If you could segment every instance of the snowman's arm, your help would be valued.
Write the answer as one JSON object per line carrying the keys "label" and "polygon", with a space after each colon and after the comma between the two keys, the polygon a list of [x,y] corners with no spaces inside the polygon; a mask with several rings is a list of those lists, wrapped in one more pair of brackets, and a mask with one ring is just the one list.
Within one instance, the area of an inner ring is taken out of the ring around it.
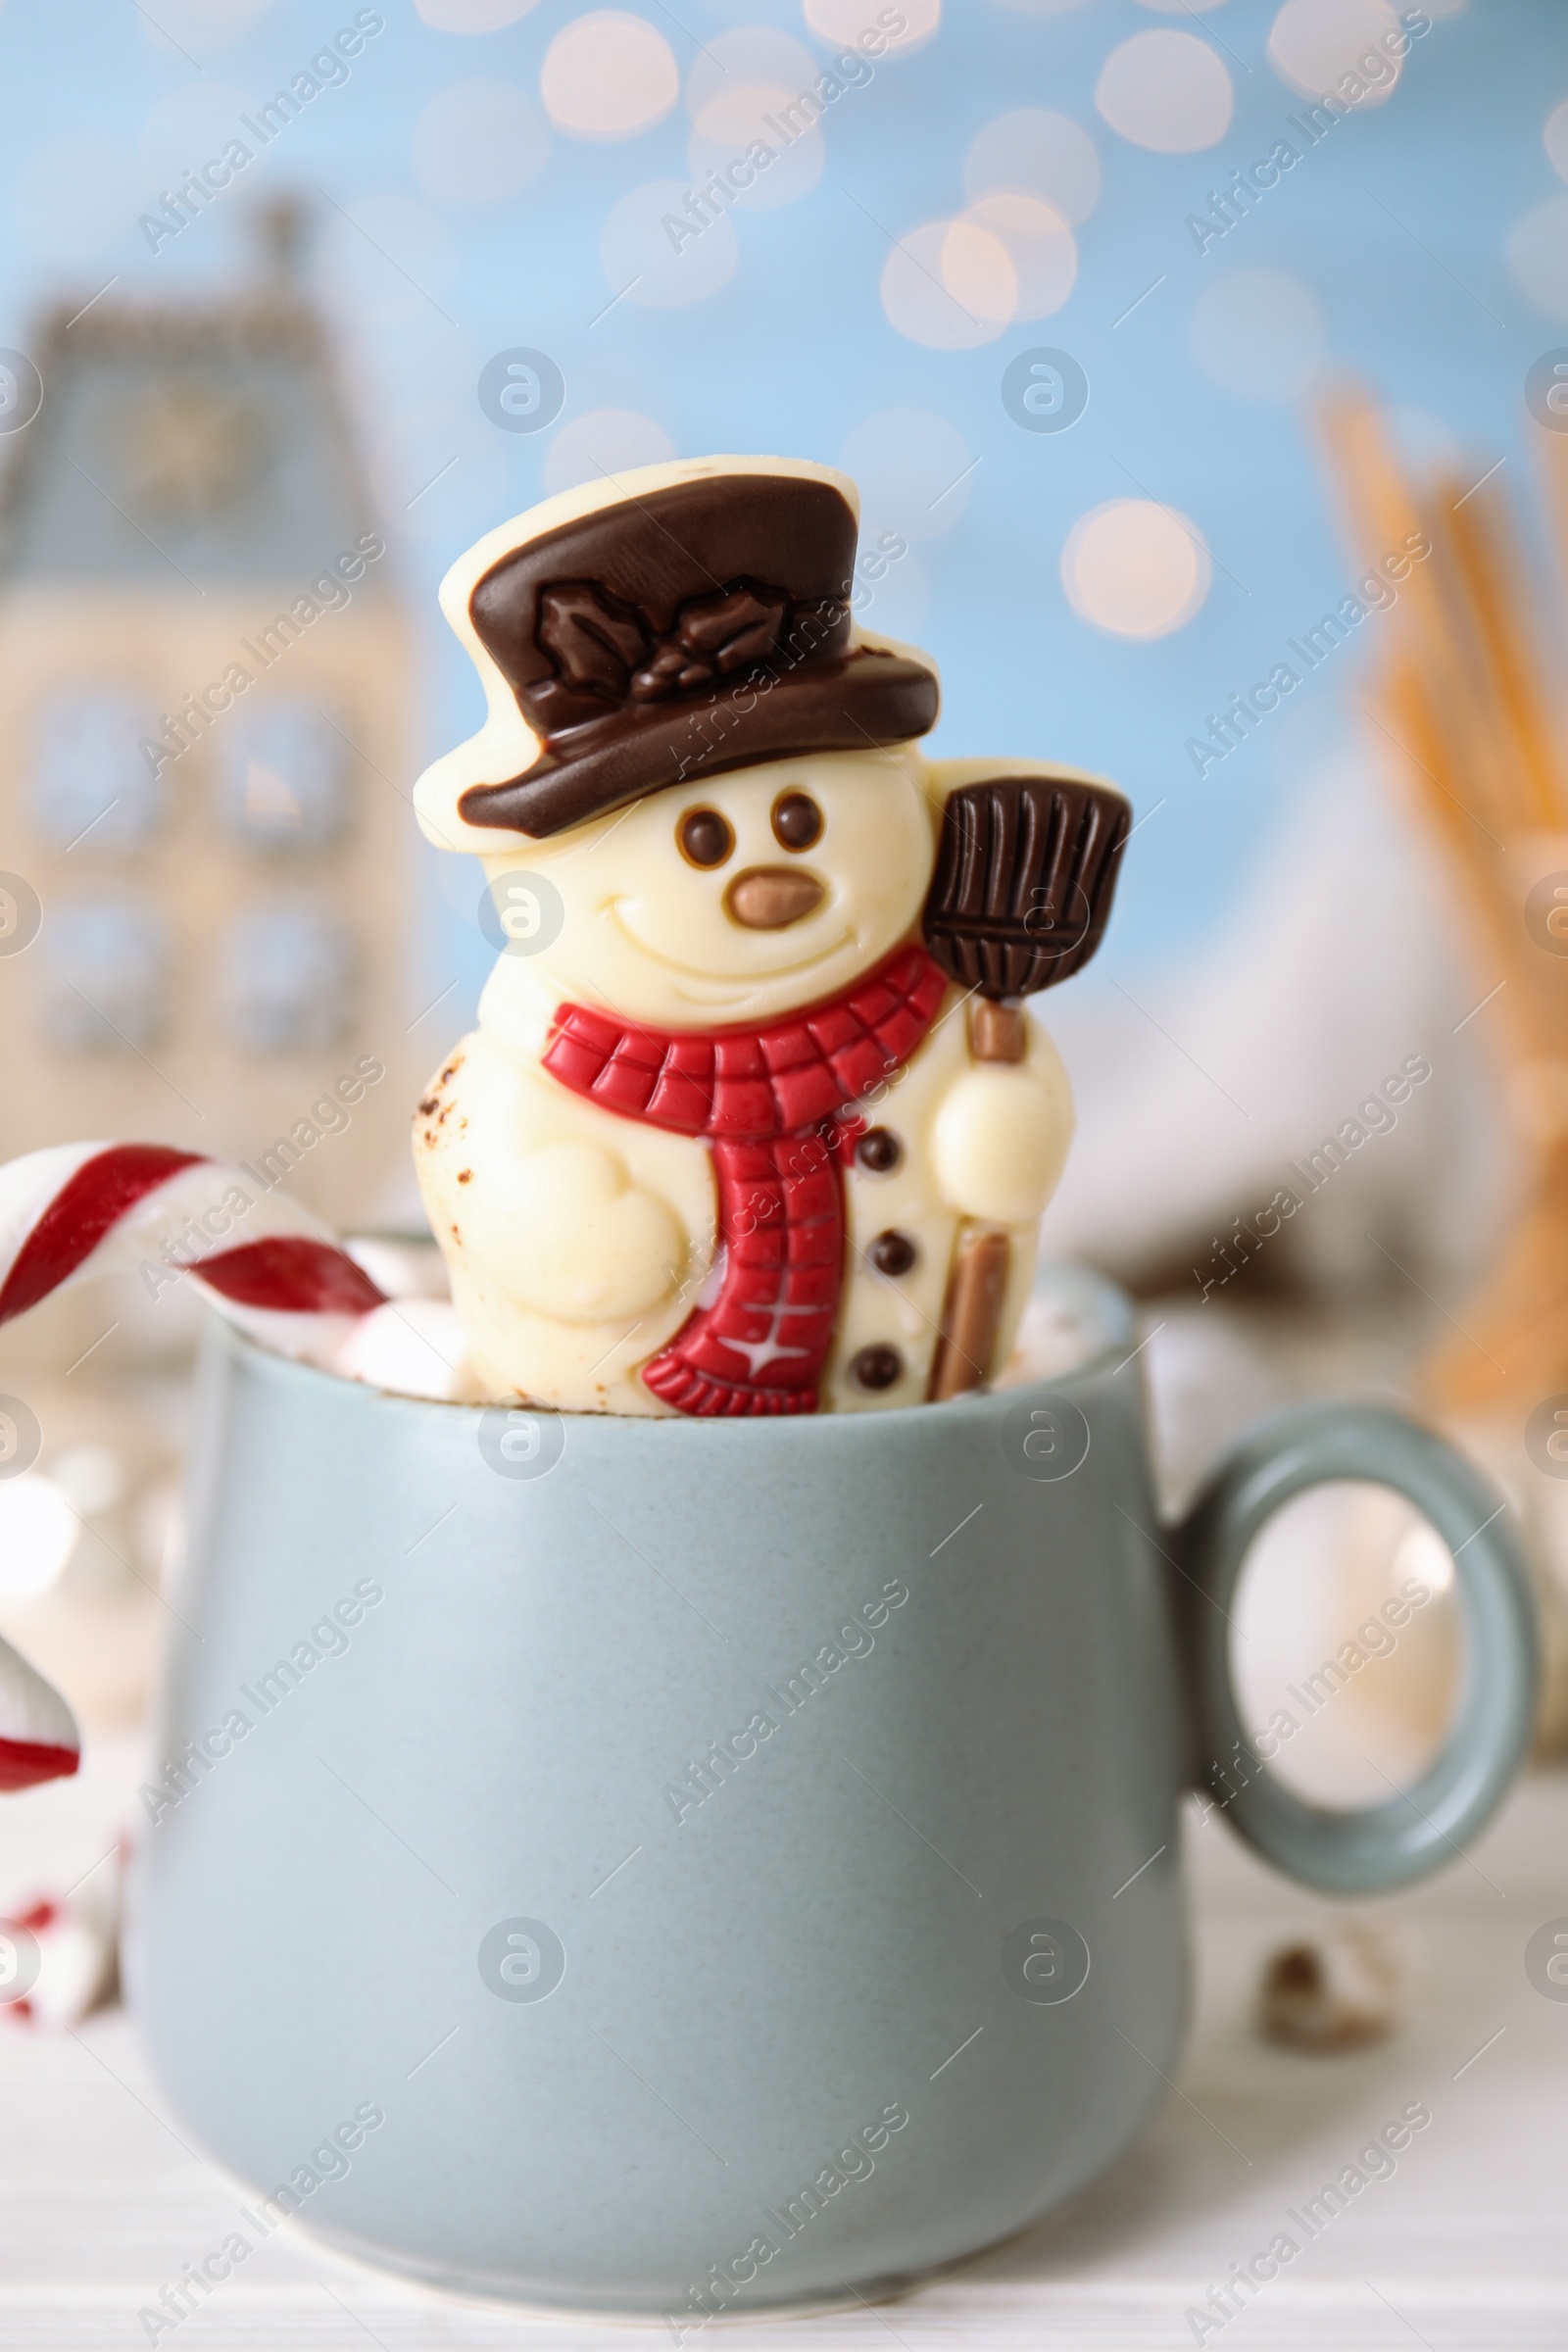
{"label": "snowman's arm", "polygon": [[945,1204],[960,1216],[1004,1226],[1031,1226],[1039,1219],[1059,1179],[1072,1136],[1074,1117],[1070,1085],[1055,1047],[1042,1027],[1029,1020],[1027,1054],[1021,1062],[981,1061],[960,1073],[946,1091],[932,1125],[932,1152],[936,1178]]}
{"label": "snowman's arm", "polygon": [[593,1133],[564,1133],[540,1116],[537,1087],[479,1032],[460,1046],[422,1102],[415,1124],[415,1155],[421,1190],[435,1235],[451,1264],[481,1289],[531,1312],[569,1324],[594,1325],[645,1314],[676,1294],[690,1278],[688,1235],[667,1200],[636,1183],[623,1156]]}

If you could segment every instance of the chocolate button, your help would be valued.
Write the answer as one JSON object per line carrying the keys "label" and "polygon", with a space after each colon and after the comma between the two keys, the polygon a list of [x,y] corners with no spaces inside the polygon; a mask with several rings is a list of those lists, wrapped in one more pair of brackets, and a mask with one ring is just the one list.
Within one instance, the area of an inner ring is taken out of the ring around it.
{"label": "chocolate button", "polygon": [[866,1250],[867,1260],[874,1269],[886,1276],[897,1277],[907,1273],[914,1263],[917,1255],[916,1247],[909,1237],[895,1229],[889,1229],[876,1236]]}
{"label": "chocolate button", "polygon": [[861,1166],[875,1173],[886,1173],[895,1168],[903,1157],[904,1148],[898,1136],[891,1129],[873,1126],[860,1136],[856,1148],[856,1158]]}
{"label": "chocolate button", "polygon": [[862,1348],[855,1355],[850,1367],[852,1377],[860,1388],[870,1391],[882,1391],[893,1385],[901,1376],[904,1368],[902,1356],[896,1348],[884,1344],[875,1344]]}

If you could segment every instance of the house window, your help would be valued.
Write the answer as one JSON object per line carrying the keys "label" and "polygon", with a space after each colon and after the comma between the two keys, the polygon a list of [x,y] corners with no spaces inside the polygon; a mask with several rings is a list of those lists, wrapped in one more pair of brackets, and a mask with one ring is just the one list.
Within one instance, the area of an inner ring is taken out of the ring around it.
{"label": "house window", "polygon": [[142,745],[161,733],[155,714],[131,695],[106,690],[67,690],[51,695],[35,713],[29,811],[35,827],[52,848],[124,853],[137,847],[157,829],[167,807],[167,793]]}
{"label": "house window", "polygon": [[104,898],[54,903],[46,911],[41,937],[45,1026],[54,1042],[68,1052],[136,1053],[155,1043],[165,1024],[168,947],[164,928],[156,917],[134,902]]}
{"label": "house window", "polygon": [[253,1054],[279,1053],[326,1046],[339,1036],[349,1018],[356,961],[352,937],[343,923],[309,906],[280,903],[244,911],[231,922],[224,938],[222,986],[226,1023],[235,1041]]}
{"label": "house window", "polygon": [[277,697],[253,709],[238,708],[220,731],[220,807],[225,826],[248,846],[270,851],[316,850],[341,833],[347,816],[346,741],[315,705],[303,699]]}

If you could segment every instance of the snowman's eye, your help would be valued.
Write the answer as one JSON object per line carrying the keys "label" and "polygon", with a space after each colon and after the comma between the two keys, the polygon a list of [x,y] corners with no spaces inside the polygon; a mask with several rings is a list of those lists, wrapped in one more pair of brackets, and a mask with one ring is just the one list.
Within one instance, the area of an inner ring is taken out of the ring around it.
{"label": "snowman's eye", "polygon": [[694,810],[685,815],[678,826],[677,839],[683,856],[693,864],[701,868],[714,867],[726,861],[734,847],[734,834],[728,822],[717,812],[707,808]]}
{"label": "snowman's eye", "polygon": [[796,852],[803,852],[815,844],[823,831],[823,818],[818,805],[807,794],[796,791],[782,795],[773,808],[772,816],[773,831],[781,846]]}

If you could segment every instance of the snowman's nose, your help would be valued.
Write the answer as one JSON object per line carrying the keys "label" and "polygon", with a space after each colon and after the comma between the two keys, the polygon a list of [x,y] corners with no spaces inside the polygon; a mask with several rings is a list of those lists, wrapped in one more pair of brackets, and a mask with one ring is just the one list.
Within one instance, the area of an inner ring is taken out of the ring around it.
{"label": "snowman's nose", "polygon": [[771,866],[749,869],[736,876],[726,892],[724,903],[730,917],[746,928],[770,930],[781,929],[812,912],[825,896],[824,884],[800,867]]}

